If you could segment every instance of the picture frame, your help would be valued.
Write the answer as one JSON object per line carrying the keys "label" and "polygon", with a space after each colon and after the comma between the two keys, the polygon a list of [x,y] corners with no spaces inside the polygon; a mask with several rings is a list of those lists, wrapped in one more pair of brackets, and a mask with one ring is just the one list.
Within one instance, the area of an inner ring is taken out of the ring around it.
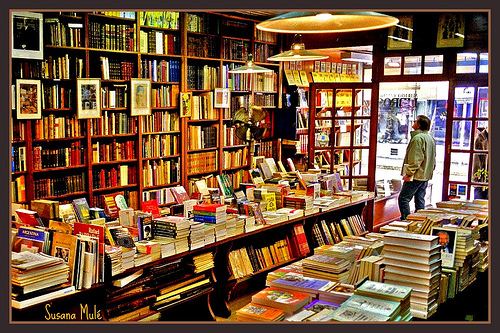
{"label": "picture frame", "polygon": [[431,234],[439,237],[439,244],[441,247],[441,253],[442,267],[452,268],[454,267],[456,247],[457,237],[457,229],[448,227],[432,227]]}
{"label": "picture frame", "polygon": [[131,78],[131,115],[134,116],[151,115],[151,83],[150,79]]}
{"label": "picture frame", "polygon": [[215,88],[214,95],[214,107],[219,108],[229,108],[230,106],[230,89],[228,88]]}
{"label": "picture frame", "polygon": [[406,50],[412,48],[413,28],[413,16],[403,16],[397,17],[399,20],[398,24],[389,28],[388,33],[387,50]]}
{"label": "picture frame", "polygon": [[465,22],[464,15],[451,13],[446,13],[439,16],[436,47],[438,48],[453,47],[463,47],[465,38]]}
{"label": "picture frame", "polygon": [[20,79],[16,79],[16,103],[17,119],[41,119],[41,80]]}
{"label": "picture frame", "polygon": [[43,60],[43,13],[24,12],[14,11],[11,14],[11,25],[12,29],[11,42],[11,52],[12,58],[17,58],[38,59]]}
{"label": "picture frame", "polygon": [[181,110],[180,117],[191,117],[192,113],[192,93],[180,93],[180,100]]}
{"label": "picture frame", "polygon": [[77,81],[77,117],[80,119],[97,118],[101,117],[100,85],[100,79],[92,78],[78,78]]}

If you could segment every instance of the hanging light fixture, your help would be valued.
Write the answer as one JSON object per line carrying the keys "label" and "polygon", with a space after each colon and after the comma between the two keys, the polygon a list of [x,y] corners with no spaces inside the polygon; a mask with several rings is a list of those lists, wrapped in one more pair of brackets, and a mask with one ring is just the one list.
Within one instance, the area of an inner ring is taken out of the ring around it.
{"label": "hanging light fixture", "polygon": [[261,73],[272,72],[272,70],[267,68],[256,65],[253,61],[253,57],[252,54],[248,54],[247,61],[245,65],[229,70],[228,73],[234,74],[257,73]]}
{"label": "hanging light fixture", "polygon": [[348,32],[372,30],[390,27],[396,25],[399,21],[397,18],[383,14],[372,12],[335,12],[320,11],[316,12],[289,12],[256,24],[258,29],[266,31],[282,33],[331,33]]}
{"label": "hanging light fixture", "polygon": [[291,50],[283,52],[279,54],[270,57],[266,60],[273,61],[296,61],[317,60],[326,59],[330,56],[324,54],[311,51],[305,49],[305,44],[301,40],[301,35],[296,35],[293,37],[297,40],[291,45]]}

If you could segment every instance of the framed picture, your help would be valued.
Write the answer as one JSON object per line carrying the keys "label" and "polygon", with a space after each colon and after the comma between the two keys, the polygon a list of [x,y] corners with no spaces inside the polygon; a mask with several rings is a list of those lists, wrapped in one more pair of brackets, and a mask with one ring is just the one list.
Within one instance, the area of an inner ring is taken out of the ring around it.
{"label": "framed picture", "polygon": [[17,119],[41,119],[41,84],[40,80],[18,79],[16,82],[16,97]]}
{"label": "framed picture", "polygon": [[228,88],[215,88],[214,101],[214,107],[219,108],[226,108],[230,107],[230,89]]}
{"label": "framed picture", "polygon": [[192,98],[192,94],[190,93],[180,93],[181,112],[180,116],[183,117],[190,117],[192,113],[191,109],[192,107],[192,102],[191,104]]}
{"label": "framed picture", "polygon": [[447,47],[464,47],[465,31],[465,24],[464,15],[458,14],[446,13],[448,14],[441,14],[439,18],[436,47],[440,48]]}
{"label": "framed picture", "polygon": [[131,78],[131,114],[132,116],[151,115],[151,83],[149,79],[145,79]]}
{"label": "framed picture", "polygon": [[78,119],[97,118],[101,117],[100,85],[100,79],[88,78],[81,78],[77,80],[77,103]]}
{"label": "framed picture", "polygon": [[389,28],[388,33],[387,50],[397,50],[412,49],[413,24],[413,16],[403,16],[398,18],[400,22],[396,25]]}
{"label": "framed picture", "polygon": [[11,53],[13,58],[43,59],[43,16],[41,13],[23,12],[11,12],[11,18],[12,34],[11,39],[12,43],[11,47],[12,51]]}
{"label": "framed picture", "polygon": [[454,267],[455,255],[457,236],[457,230],[455,229],[443,227],[432,227],[431,234],[439,237],[438,241],[440,246],[441,252],[442,267],[450,267],[450,268]]}

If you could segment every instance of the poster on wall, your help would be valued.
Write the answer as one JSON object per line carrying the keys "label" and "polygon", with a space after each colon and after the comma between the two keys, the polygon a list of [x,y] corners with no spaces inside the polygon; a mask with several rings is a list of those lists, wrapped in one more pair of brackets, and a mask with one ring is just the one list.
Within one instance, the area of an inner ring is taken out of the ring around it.
{"label": "poster on wall", "polygon": [[403,50],[412,48],[413,28],[413,16],[403,16],[399,17],[398,16],[399,22],[397,25],[390,27],[388,33],[387,50]]}
{"label": "poster on wall", "polygon": [[465,27],[464,16],[460,14],[454,14],[448,13],[446,14],[441,14],[439,18],[437,37],[437,42],[436,47],[440,48],[449,47],[464,47],[465,31]]}

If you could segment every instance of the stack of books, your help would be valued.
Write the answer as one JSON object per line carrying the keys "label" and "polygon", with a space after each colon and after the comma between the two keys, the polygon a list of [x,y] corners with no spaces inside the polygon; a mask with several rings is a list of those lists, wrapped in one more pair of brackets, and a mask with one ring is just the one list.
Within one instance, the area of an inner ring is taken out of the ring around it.
{"label": "stack of books", "polygon": [[284,275],[280,278],[270,281],[269,284],[272,288],[273,287],[305,293],[310,294],[313,298],[317,298],[321,291],[326,291],[337,283],[329,280],[307,277],[302,274],[295,272],[289,272]]}
{"label": "stack of books", "polygon": [[296,209],[288,207],[283,207],[276,210],[276,213],[280,214],[284,214],[286,215],[288,220],[294,219],[297,218],[304,216],[304,211],[301,209]]}
{"label": "stack of books", "polygon": [[214,223],[214,224],[226,222],[227,220],[226,205],[214,203],[208,203],[204,202],[193,206],[193,217],[194,221],[198,222],[209,223]]}
{"label": "stack of books", "polygon": [[204,233],[204,244],[207,245],[215,242],[216,238],[215,237],[215,225],[211,224],[204,223],[203,225],[205,226],[203,227]]}
{"label": "stack of books", "polygon": [[355,261],[355,251],[353,246],[345,245],[339,243],[332,245],[324,245],[314,248],[314,254],[334,257],[341,258],[345,259],[352,263]]}
{"label": "stack of books", "polygon": [[397,321],[401,321],[400,310],[402,305],[398,302],[381,299],[358,295],[353,295],[348,299],[338,308],[326,314],[324,318],[328,318],[333,321],[350,322],[376,322]]}
{"label": "stack of books", "polygon": [[209,252],[202,254],[194,256],[193,255],[192,261],[193,262],[189,264],[193,269],[195,274],[208,270],[214,267],[213,253]]}
{"label": "stack of books", "polygon": [[63,284],[68,283],[69,279],[69,266],[65,263],[63,259],[40,253],[33,253],[26,251],[21,252],[12,252],[11,269],[12,296],[18,307],[24,307],[30,298],[31,299],[40,296],[44,293],[58,291],[63,288]]}
{"label": "stack of books", "polygon": [[220,241],[226,239],[228,236],[226,225],[226,222],[223,222],[215,224],[215,237],[216,241]]}
{"label": "stack of books", "polygon": [[285,214],[281,214],[274,211],[266,211],[262,213],[265,221],[265,224],[270,225],[278,224],[284,222],[288,220],[288,216]]}
{"label": "stack of books", "polygon": [[302,195],[288,195],[284,197],[284,206],[282,207],[296,209],[300,209],[304,211],[311,210],[313,207],[314,200],[312,196]]}
{"label": "stack of books", "polygon": [[337,282],[342,283],[346,282],[349,275],[349,270],[351,267],[351,262],[345,259],[329,256],[315,254],[302,260],[303,264],[303,275],[306,277],[318,278]]}
{"label": "stack of books", "polygon": [[255,304],[251,302],[242,308],[236,311],[236,317],[237,321],[265,321],[276,322],[283,321],[285,314],[283,310],[262,305]]}
{"label": "stack of books", "polygon": [[342,303],[354,294],[354,286],[348,284],[338,283],[323,291],[319,292],[318,299],[323,301],[330,302],[338,304]]}
{"label": "stack of books", "polygon": [[226,225],[226,229],[228,237],[231,237],[236,235],[237,234],[236,223],[237,219],[235,215],[231,214],[230,216],[228,213],[227,218]]}
{"label": "stack of books", "polygon": [[114,276],[124,271],[122,263],[122,247],[120,246],[114,246],[106,245],[105,250],[106,256],[109,257],[111,264],[111,275]]}
{"label": "stack of books", "polygon": [[251,301],[255,304],[267,306],[283,310],[286,317],[292,316],[293,314],[311,301],[311,297],[309,294],[297,292],[280,288],[268,287],[264,289],[253,295]]}
{"label": "stack of books", "polygon": [[134,258],[136,251],[135,245],[134,248],[128,248],[122,247],[122,265],[124,270],[126,270],[134,267]]}
{"label": "stack of books", "polygon": [[312,317],[325,309],[333,310],[337,309],[340,305],[336,303],[328,302],[317,299],[311,302],[305,306],[300,311],[289,317],[285,318],[285,321],[293,322],[312,321],[316,321],[321,318],[318,316]]}
{"label": "stack of books", "polygon": [[151,261],[153,261],[157,260],[161,258],[161,246],[159,242],[153,241],[142,240],[135,243],[136,245],[137,252],[140,253],[149,254],[151,257]]}
{"label": "stack of books", "polygon": [[185,252],[189,250],[189,243],[188,239],[190,231],[190,221],[185,218],[181,216],[161,216],[153,220],[153,227],[155,239],[160,239],[164,238],[173,239],[175,242],[175,250],[176,254]]}
{"label": "stack of books", "polygon": [[175,240],[171,238],[164,238],[158,239],[160,238],[155,238],[155,241],[159,243],[161,247],[161,257],[164,258],[172,256],[176,254],[175,249]]}
{"label": "stack of books", "polygon": [[204,223],[200,222],[192,222],[190,225],[189,240],[189,244],[190,250],[194,250],[205,246],[205,234]]}
{"label": "stack of books", "polygon": [[239,218],[240,219],[244,220],[244,232],[246,233],[251,232],[258,229],[260,227],[262,227],[262,225],[257,225],[255,222],[255,217],[250,215],[240,215]]}
{"label": "stack of books", "polygon": [[371,281],[367,281],[357,288],[354,293],[356,295],[365,296],[378,299],[396,302],[400,304],[399,313],[400,321],[410,321],[412,317],[411,304],[411,297],[412,289],[413,288],[394,284]]}
{"label": "stack of books", "polygon": [[413,289],[411,296],[411,308],[413,316],[419,318],[426,319],[433,314],[437,310],[438,302],[439,287],[441,275],[441,254],[437,236],[393,231],[384,235],[384,248],[385,274],[384,281],[388,283],[393,284],[410,287]]}

